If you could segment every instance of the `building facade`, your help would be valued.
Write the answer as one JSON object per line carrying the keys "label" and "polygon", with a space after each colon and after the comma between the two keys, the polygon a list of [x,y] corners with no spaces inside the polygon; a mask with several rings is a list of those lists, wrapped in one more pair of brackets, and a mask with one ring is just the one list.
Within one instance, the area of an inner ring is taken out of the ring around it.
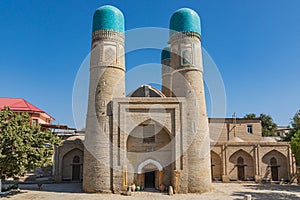
{"label": "building facade", "polygon": [[97,9],[93,18],[92,48],[90,64],[90,82],[88,108],[85,137],[80,136],[70,137],[59,147],[56,159],[56,180],[83,180],[83,190],[87,192],[111,192],[118,193],[125,190],[133,183],[144,188],[157,188],[163,184],[167,186],[172,185],[176,193],[201,193],[211,190],[211,184],[212,180],[225,182],[239,180],[290,180],[294,172],[293,158],[288,143],[278,143],[274,139],[262,137],[260,120],[230,119],[208,119],[204,94],[202,55],[201,50],[201,35],[200,18],[196,12],[187,8],[180,9],[171,16],[169,44],[162,52],[161,56],[162,70],[162,92],[148,85],[142,85],[125,97],[125,90],[124,17],[121,11],[111,6],[104,6]]}
{"label": "building facade", "polygon": [[141,96],[137,95],[125,96],[125,75],[124,36],[124,17],[121,11],[111,6],[103,6],[96,10],[93,19],[92,48],[90,66],[90,81],[88,111],[86,125],[86,132],[84,150],[83,175],[83,189],[87,192],[119,192],[126,189],[130,183],[136,183],[145,187],[156,187],[162,184],[173,185],[176,192],[183,193],[191,192],[198,193],[210,190],[211,185],[210,170],[210,152],[208,126],[204,93],[202,58],[200,38],[201,34],[200,19],[197,13],[190,9],[184,8],[177,11],[172,15],[170,22],[170,34],[169,47],[172,54],[164,50],[163,65],[165,61],[170,64],[164,67],[163,73],[172,73],[167,76],[163,75],[163,82],[167,84],[168,91],[164,89],[165,94],[156,91],[147,86],[140,89]]}
{"label": "building facade", "polygon": [[0,98],[0,108],[1,110],[5,108],[3,107],[9,107],[10,109],[11,110],[15,112],[21,113],[25,112],[29,114],[30,118],[30,123],[33,124],[50,124],[50,122],[54,120],[54,118],[44,111],[38,108],[32,104],[25,100],[21,98]]}
{"label": "building facade", "polygon": [[[210,142],[211,150],[210,154],[211,160],[211,177],[212,181],[221,181],[225,182],[236,181],[254,181],[258,182],[279,181],[293,181],[296,173],[295,161],[291,151],[290,143],[286,142],[278,142],[274,137],[262,137],[261,124],[260,120],[239,119],[229,118],[209,118],[210,138]],[[73,136],[67,139],[56,153],[57,157],[55,158],[56,162],[56,179],[58,181],[75,181],[79,179],[72,177],[77,173],[81,176],[79,180],[82,180],[82,159],[84,148],[84,135],[79,136]],[[130,137],[127,144],[130,152],[143,152],[152,149],[147,142],[145,146],[144,140],[137,138]],[[159,132],[154,139],[159,146],[152,147],[158,149],[162,146],[166,145],[162,141],[166,143],[171,140],[165,134],[166,127]],[[138,185],[145,186],[145,178],[142,172],[142,167],[140,167],[140,172],[128,179],[128,183],[134,183]],[[76,155],[80,157],[80,163],[81,167],[79,172],[74,172],[72,159],[65,159],[65,156],[75,159]],[[142,86],[131,94],[138,96],[144,96],[147,86]],[[159,184],[159,172],[156,172],[154,181],[151,186],[157,188]],[[154,88],[150,88],[150,95],[155,96],[161,93]],[[141,163],[142,159],[137,161],[133,155],[131,163]],[[172,184],[167,178],[161,181],[167,185]],[[141,134],[142,131],[135,130],[135,135]],[[164,173],[171,173],[170,169],[166,168]],[[147,163],[150,165],[147,168],[151,169],[151,165],[148,160],[142,166]],[[156,168],[155,164],[152,168]]]}
{"label": "building facade", "polygon": [[211,160],[212,180],[222,180],[223,182],[236,181],[249,181],[254,180],[258,182],[263,181],[292,181],[296,172],[294,158],[292,154],[290,144],[287,142],[278,142],[274,137],[262,137],[262,132],[260,120],[225,118],[227,119],[210,119],[211,154]]}

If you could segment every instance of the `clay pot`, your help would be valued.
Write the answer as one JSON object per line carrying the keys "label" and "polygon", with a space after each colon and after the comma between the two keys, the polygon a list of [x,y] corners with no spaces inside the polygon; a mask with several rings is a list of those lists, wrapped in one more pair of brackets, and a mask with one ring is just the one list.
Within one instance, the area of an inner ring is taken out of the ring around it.
{"label": "clay pot", "polygon": [[141,190],[140,186],[136,186],[136,190],[139,191]]}
{"label": "clay pot", "polygon": [[165,185],[164,184],[160,184],[159,188],[162,193],[165,189]]}
{"label": "clay pot", "polygon": [[133,193],[136,189],[136,188],[135,184],[132,184],[131,186]]}

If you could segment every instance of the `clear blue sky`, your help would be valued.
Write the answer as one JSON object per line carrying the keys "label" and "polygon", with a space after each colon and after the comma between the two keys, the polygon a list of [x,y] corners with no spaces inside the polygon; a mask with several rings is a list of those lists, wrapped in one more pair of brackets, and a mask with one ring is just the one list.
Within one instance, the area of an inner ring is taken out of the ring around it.
{"label": "clear blue sky", "polygon": [[[93,12],[101,5],[110,4],[117,6],[124,13],[126,22],[126,30],[144,27],[159,27],[168,28],[169,20],[173,12],[182,7],[189,7],[195,10],[200,14],[202,22],[202,43],[217,65],[222,75],[226,90],[227,100],[227,118],[235,111],[238,117],[242,117],[248,113],[263,113],[270,114],[278,125],[287,125],[296,111],[300,109],[299,75],[300,71],[300,0],[220,0],[182,1],[142,0],[96,1],[68,0],[64,1],[50,0],[29,0],[25,1],[15,0],[0,0],[0,61],[1,77],[0,97],[22,97],[55,117],[57,123],[74,126],[72,111],[72,94],[74,81],[78,70],[82,62],[89,52],[91,44],[91,28]],[[142,51],[128,56],[127,61],[127,69],[133,68],[136,64],[159,63],[160,51]]]}

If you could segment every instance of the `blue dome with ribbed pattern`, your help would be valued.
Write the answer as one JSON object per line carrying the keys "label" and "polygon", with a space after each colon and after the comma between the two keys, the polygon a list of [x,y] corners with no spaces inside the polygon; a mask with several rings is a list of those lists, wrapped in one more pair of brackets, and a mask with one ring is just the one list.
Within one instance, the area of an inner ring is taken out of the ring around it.
{"label": "blue dome with ribbed pattern", "polygon": [[178,10],[172,15],[170,22],[170,36],[171,36],[177,32],[192,32],[197,33],[201,35],[201,27],[200,18],[198,14],[193,10],[189,8],[182,8]]}
{"label": "blue dome with ribbed pattern", "polygon": [[162,50],[161,55],[161,60],[170,59],[170,46],[169,45],[167,46]]}
{"label": "blue dome with ribbed pattern", "polygon": [[98,30],[111,30],[116,31],[122,33],[124,33],[124,17],[122,12],[117,8],[113,6],[109,5],[105,5],[98,8],[95,12],[93,18],[93,32],[97,31]]}

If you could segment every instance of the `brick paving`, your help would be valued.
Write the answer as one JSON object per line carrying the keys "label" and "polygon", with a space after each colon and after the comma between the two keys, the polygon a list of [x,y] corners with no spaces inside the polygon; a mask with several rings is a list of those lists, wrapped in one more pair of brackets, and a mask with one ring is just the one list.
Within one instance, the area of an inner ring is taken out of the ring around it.
{"label": "brick paving", "polygon": [[296,199],[300,199],[300,185],[272,185],[270,184],[266,185],[246,183],[214,183],[213,185],[215,189],[211,192],[203,194],[177,194],[173,196],[169,196],[165,193],[151,192],[136,192],[132,193],[132,196],[126,196],[114,194],[88,194],[82,192],[80,183],[63,183],[61,184],[44,184],[42,190],[38,190],[37,184],[20,184],[21,192],[17,194],[5,197],[3,199],[18,200],[87,200],[85,199],[94,200],[104,200],[143,199],[149,199],[153,200],[160,199],[172,199],[177,200],[181,199],[218,200],[236,200],[243,199],[244,194],[250,194],[255,199],[271,200],[284,199],[292,200]]}

